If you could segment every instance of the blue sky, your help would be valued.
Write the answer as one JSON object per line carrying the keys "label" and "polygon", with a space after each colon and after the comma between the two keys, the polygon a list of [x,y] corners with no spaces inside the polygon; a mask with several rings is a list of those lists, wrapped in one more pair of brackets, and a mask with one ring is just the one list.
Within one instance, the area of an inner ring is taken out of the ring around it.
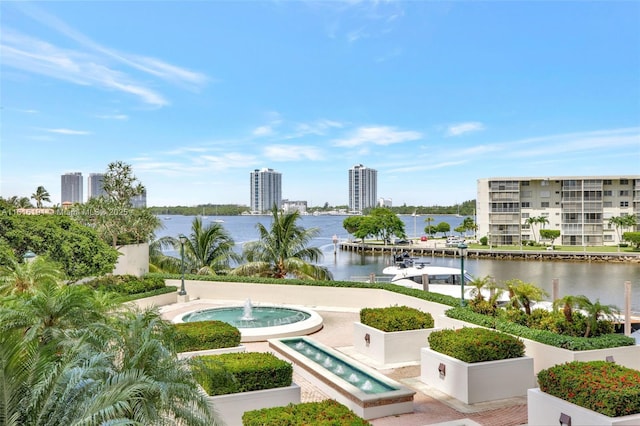
{"label": "blue sky", "polygon": [[52,194],[52,202],[60,203],[60,174],[81,171],[86,178],[90,172],[103,172],[109,162],[121,160],[131,164],[137,178],[148,188],[148,205],[249,204],[249,173],[264,166],[282,172],[283,198],[308,201],[310,205],[348,204],[347,170],[358,163],[378,170],[378,197],[391,198],[394,205],[444,205],[476,198],[476,179],[489,177],[640,174],[640,1],[442,1],[324,1],[91,1],[0,2],[0,196],[30,196],[40,184]]}

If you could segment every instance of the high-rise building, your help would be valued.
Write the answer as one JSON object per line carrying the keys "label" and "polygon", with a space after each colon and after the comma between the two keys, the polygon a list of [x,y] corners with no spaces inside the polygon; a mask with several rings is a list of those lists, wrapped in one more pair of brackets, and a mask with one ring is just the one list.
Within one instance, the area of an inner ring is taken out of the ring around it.
{"label": "high-rise building", "polygon": [[88,179],[88,199],[90,199],[107,195],[103,188],[103,182],[105,174],[103,173],[90,173]]}
{"label": "high-rise building", "polygon": [[75,172],[73,173],[66,173],[61,176],[61,203],[83,203],[83,178],[81,172]]}
{"label": "high-rise building", "polygon": [[140,195],[134,196],[132,197],[130,201],[133,208],[146,208],[147,204],[147,194],[145,189]]}
{"label": "high-rise building", "polygon": [[[560,231],[560,236],[555,242],[564,245],[580,246],[603,245],[615,245],[620,243],[622,231],[610,222],[610,218],[631,215],[636,216],[636,222],[640,224],[640,176],[591,176],[483,178],[477,180],[477,234],[481,237],[486,236],[491,245],[517,245],[532,241],[540,241],[540,228]],[[636,231],[637,227],[623,231]]]}
{"label": "high-rise building", "polygon": [[377,201],[377,170],[368,168],[360,164],[353,167],[349,170],[349,210],[352,212],[358,212],[362,213],[364,209],[376,207]]}
{"label": "high-rise building", "polygon": [[279,209],[281,206],[282,197],[281,182],[281,173],[277,172],[272,169],[264,168],[260,170],[256,169],[250,173],[250,203],[251,211],[262,213],[271,211],[274,205]]}

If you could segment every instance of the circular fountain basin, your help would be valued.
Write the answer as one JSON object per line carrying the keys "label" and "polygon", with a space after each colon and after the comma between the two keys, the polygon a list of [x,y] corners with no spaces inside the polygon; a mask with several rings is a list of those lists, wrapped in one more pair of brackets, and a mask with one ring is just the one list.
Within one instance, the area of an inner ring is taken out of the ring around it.
{"label": "circular fountain basin", "polygon": [[266,305],[252,306],[249,315],[246,306],[217,307],[188,312],[175,318],[172,322],[192,322],[210,320],[216,320],[226,322],[238,328],[241,334],[241,342],[265,341],[272,338],[288,337],[306,335],[319,330],[323,327],[323,318],[314,311],[302,308],[285,307],[273,305]]}

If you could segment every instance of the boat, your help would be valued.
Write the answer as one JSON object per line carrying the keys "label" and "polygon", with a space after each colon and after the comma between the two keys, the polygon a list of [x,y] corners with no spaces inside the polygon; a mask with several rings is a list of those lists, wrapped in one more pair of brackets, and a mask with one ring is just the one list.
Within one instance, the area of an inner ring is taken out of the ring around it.
{"label": "boat", "polygon": [[215,223],[224,223],[224,220],[222,219],[213,219],[212,221]]}
{"label": "boat", "polygon": [[[461,294],[460,269],[458,268],[431,265],[427,262],[421,262],[416,258],[410,257],[406,252],[394,257],[394,265],[388,266],[383,269],[382,273],[391,277],[389,283],[399,285],[414,289],[425,290],[430,292],[442,294],[460,298]],[[475,287],[466,284],[464,289],[465,299],[473,299],[475,296]],[[508,302],[508,294],[505,292],[498,297],[498,303],[504,303]],[[465,284],[474,280],[474,277],[464,271],[464,278]],[[489,289],[482,289],[481,291],[486,300],[491,296]],[[425,285],[424,280],[427,276],[429,284]]]}

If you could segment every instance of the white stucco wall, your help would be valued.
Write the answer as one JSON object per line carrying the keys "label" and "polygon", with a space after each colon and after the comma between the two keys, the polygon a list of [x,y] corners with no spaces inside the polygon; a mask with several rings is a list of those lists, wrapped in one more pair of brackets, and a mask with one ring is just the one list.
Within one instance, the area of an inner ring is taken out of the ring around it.
{"label": "white stucco wall", "polygon": [[113,272],[114,275],[123,275],[128,274],[138,276],[142,276],[149,272],[149,248],[148,243],[140,243],[142,244],[137,244],[122,246],[118,247],[118,251],[121,253],[115,266]]}

